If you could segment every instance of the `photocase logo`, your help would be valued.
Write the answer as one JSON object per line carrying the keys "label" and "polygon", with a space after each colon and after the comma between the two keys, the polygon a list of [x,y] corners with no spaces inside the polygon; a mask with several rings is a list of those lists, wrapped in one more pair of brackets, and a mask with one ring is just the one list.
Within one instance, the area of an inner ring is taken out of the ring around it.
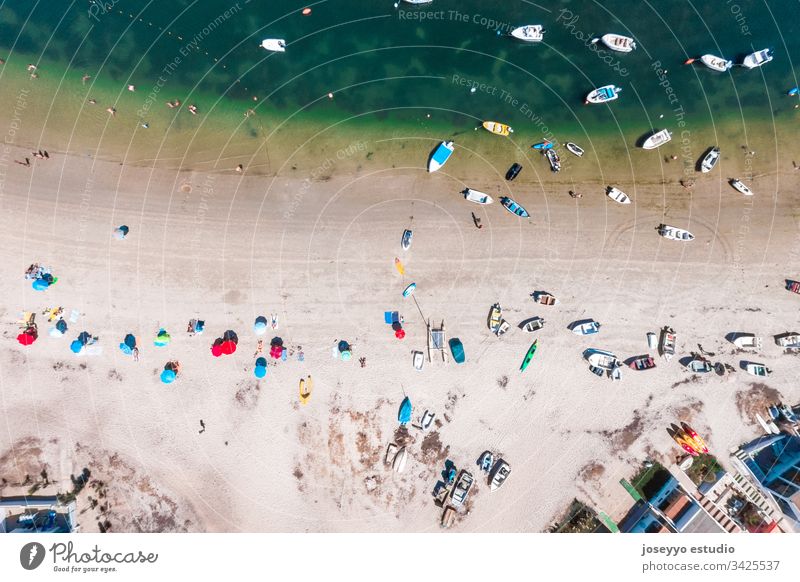
{"label": "photocase logo", "polygon": [[30,542],[23,546],[20,552],[20,562],[23,568],[27,570],[33,570],[39,567],[42,563],[45,557],[46,551],[43,545],[37,542]]}

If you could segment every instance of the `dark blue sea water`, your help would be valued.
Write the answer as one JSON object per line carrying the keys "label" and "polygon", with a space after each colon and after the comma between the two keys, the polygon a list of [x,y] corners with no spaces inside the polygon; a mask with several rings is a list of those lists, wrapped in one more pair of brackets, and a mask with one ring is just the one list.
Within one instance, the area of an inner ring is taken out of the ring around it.
{"label": "dark blue sea water", "polygon": [[[20,0],[0,7],[0,50],[71,70],[73,83],[87,72],[100,84],[136,84],[142,115],[169,98],[197,99],[222,96],[221,105],[248,102],[266,112],[295,113],[298,122],[313,115],[341,118],[356,115],[367,121],[401,121],[438,108],[437,120],[457,128],[471,128],[479,119],[496,119],[537,134],[581,127],[586,132],[624,127],[699,126],[726,120],[736,123],[773,118],[794,123],[796,100],[784,94],[798,83],[793,64],[800,55],[800,7],[795,0],[694,2],[681,0],[631,2],[620,0],[538,3],[518,1],[435,0],[422,8],[380,0],[329,0],[308,3],[263,0],[89,1]],[[774,48],[775,60],[760,69],[715,73],[698,65],[684,66],[686,58],[710,52],[737,61],[745,54],[766,47]],[[639,48],[631,54],[600,52],[588,40],[609,31],[634,36]],[[535,46],[522,44],[497,33],[528,22],[545,25],[545,42]],[[621,98],[610,106],[583,106],[583,96],[594,87],[613,82],[623,88]],[[268,53],[257,45],[266,37],[285,38],[288,46],[285,54]],[[305,5],[313,10],[307,17],[300,14]]]}

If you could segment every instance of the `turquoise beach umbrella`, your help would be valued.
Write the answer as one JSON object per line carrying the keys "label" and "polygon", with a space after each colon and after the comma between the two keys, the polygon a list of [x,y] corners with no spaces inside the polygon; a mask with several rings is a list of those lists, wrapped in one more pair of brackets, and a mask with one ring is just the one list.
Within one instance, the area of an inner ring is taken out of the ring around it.
{"label": "turquoise beach umbrella", "polygon": [[176,378],[176,374],[173,370],[165,369],[161,374],[160,378],[163,383],[168,384],[172,383]]}

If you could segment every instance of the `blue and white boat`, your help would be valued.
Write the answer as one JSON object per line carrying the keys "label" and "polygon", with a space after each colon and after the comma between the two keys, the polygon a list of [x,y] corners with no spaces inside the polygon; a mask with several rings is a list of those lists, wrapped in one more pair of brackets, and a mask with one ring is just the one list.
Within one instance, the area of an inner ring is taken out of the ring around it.
{"label": "blue and white boat", "polygon": [[598,333],[600,328],[600,324],[592,319],[588,319],[586,320],[581,320],[573,322],[569,327],[574,334],[581,335],[592,335]]}
{"label": "blue and white boat", "polygon": [[442,141],[434,151],[428,163],[428,171],[431,173],[440,169],[448,160],[454,150],[454,146],[453,141]]}
{"label": "blue and white boat", "polygon": [[612,84],[595,89],[586,96],[586,104],[590,103],[597,104],[615,100],[618,98],[618,94],[622,91],[622,89]]}
{"label": "blue and white boat", "polygon": [[512,199],[508,197],[502,197],[501,200],[502,205],[510,212],[520,217],[525,218],[530,216],[528,212],[520,205]]}
{"label": "blue and white boat", "polygon": [[773,55],[771,49],[767,48],[748,55],[743,59],[742,66],[748,69],[751,69],[759,67],[773,60]]}

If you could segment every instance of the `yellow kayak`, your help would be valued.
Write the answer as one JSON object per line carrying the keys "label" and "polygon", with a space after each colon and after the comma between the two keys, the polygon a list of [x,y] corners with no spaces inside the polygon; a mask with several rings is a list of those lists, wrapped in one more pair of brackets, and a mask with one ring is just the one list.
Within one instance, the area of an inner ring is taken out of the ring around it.
{"label": "yellow kayak", "polygon": [[395,266],[400,275],[404,275],[405,273],[404,267],[402,263],[399,258],[395,258]]}
{"label": "yellow kayak", "polygon": [[513,133],[513,129],[509,126],[498,122],[490,121],[484,121],[482,125],[484,129],[488,131],[497,135],[503,136],[507,136],[511,133]]}
{"label": "yellow kayak", "polygon": [[299,395],[301,404],[306,404],[310,398],[313,387],[313,381],[310,374],[307,379],[301,379],[299,385]]}

